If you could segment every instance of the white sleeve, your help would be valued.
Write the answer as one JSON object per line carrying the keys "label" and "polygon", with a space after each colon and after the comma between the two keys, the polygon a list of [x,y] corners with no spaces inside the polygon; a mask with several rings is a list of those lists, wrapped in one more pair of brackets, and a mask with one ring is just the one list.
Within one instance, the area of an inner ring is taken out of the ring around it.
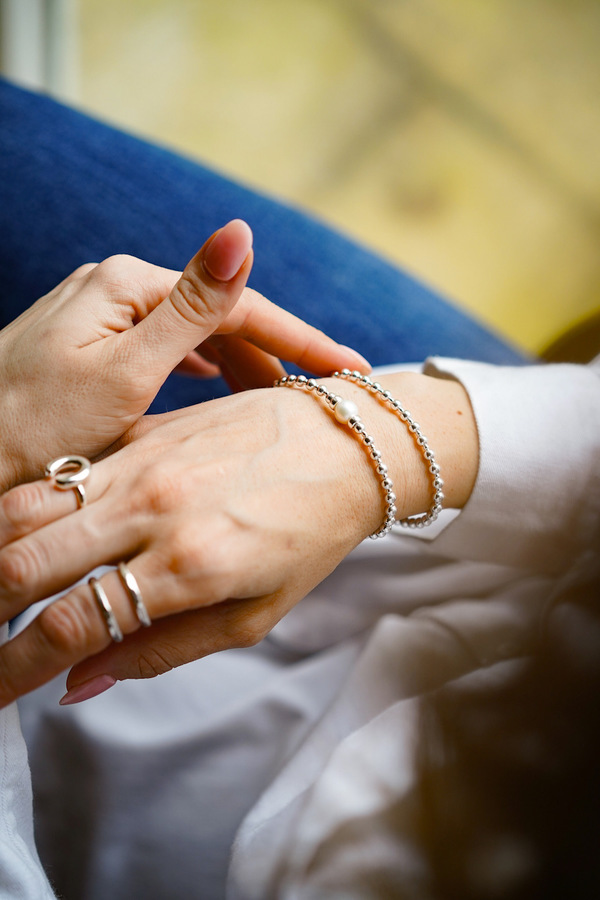
{"label": "white sleeve", "polygon": [[463,511],[433,542],[436,552],[455,558],[498,563],[546,574],[560,574],[582,553],[595,547],[600,528],[600,367],[564,364],[517,367],[501,367],[480,363],[437,358],[426,361],[425,374],[459,380],[468,392],[475,415],[480,443],[479,469],[473,493]]}
{"label": "white sleeve", "polygon": [[[0,711],[0,897],[4,900],[57,900],[42,869],[34,843],[31,781],[26,749],[21,732],[17,704],[13,703]],[[8,628],[5,624],[0,629],[0,644],[4,643],[8,635]]]}

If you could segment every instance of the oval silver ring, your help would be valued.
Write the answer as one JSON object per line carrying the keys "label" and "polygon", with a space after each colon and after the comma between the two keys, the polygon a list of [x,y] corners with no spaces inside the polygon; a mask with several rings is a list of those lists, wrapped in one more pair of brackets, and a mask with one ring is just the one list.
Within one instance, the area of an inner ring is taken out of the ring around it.
{"label": "oval silver ring", "polygon": [[66,490],[71,489],[75,486],[84,482],[89,476],[91,472],[91,464],[89,460],[83,456],[72,455],[56,458],[45,466],[45,477],[53,480],[57,489],[62,490]]}
{"label": "oval silver ring", "polygon": [[77,503],[79,508],[86,505],[86,494],[84,484],[91,472],[91,463],[86,457],[75,455],[57,457],[45,466],[45,477],[53,482],[56,489],[64,491],[69,490],[75,490]]}

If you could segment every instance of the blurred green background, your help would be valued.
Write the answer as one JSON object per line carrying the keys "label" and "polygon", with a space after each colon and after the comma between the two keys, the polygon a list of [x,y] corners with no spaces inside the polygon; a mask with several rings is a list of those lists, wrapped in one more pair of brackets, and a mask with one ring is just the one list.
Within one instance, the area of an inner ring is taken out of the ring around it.
{"label": "blurred green background", "polygon": [[249,184],[304,207],[411,270],[523,346],[538,352],[564,330],[600,307],[600,3],[595,0],[211,0],[74,0],[70,5],[69,74],[61,88],[63,95],[104,118],[186,152]]}

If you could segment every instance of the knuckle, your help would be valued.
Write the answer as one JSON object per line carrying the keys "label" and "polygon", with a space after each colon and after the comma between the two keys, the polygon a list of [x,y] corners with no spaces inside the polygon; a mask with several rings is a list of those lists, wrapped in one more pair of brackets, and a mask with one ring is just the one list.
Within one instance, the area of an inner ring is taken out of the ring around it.
{"label": "knuckle", "polygon": [[38,519],[44,504],[44,495],[41,483],[35,482],[11,489],[0,498],[0,509],[4,517],[10,526],[17,531]]}
{"label": "knuckle", "polygon": [[7,546],[0,553],[0,584],[6,593],[14,595],[21,595],[25,593],[30,585],[35,583],[40,568],[38,558],[27,543],[15,543]]}
{"label": "knuckle", "polygon": [[174,471],[170,471],[161,465],[149,465],[140,476],[134,493],[133,506],[143,513],[153,515],[159,515],[170,512],[179,505],[184,495],[184,479],[182,475]]}
{"label": "knuckle", "polygon": [[74,602],[72,596],[62,598],[49,605],[39,614],[38,621],[41,635],[50,648],[62,654],[71,652],[75,649],[86,648],[90,643],[90,624],[86,615],[86,607]]}
{"label": "knuckle", "polygon": [[223,599],[229,595],[233,566],[230,555],[225,548],[216,542],[208,540],[187,528],[182,526],[171,536],[168,546],[169,557],[167,563],[168,569],[177,576],[193,584],[201,584],[201,590],[204,603],[209,604]]}
{"label": "knuckle", "polygon": [[192,268],[188,270],[172,291],[171,302],[176,310],[186,322],[198,326],[207,325],[212,323],[217,305],[217,299],[214,293],[204,282],[200,274]]}
{"label": "knuckle", "polygon": [[113,287],[120,290],[128,288],[137,283],[140,271],[141,261],[135,257],[125,254],[118,254],[107,258],[97,265],[92,271],[91,275],[92,279],[101,281],[104,287]]}
{"label": "knuckle", "polygon": [[69,277],[69,279],[77,280],[82,278],[91,272],[97,267],[98,263],[87,263],[81,265],[74,270]]}
{"label": "knuckle", "polygon": [[208,554],[206,549],[195,535],[189,532],[184,528],[178,528],[171,537],[169,544],[170,555],[172,560],[171,565],[177,569],[181,574],[192,574],[201,569],[207,561]]}
{"label": "knuckle", "polygon": [[155,648],[149,648],[146,652],[138,657],[138,666],[139,678],[152,678],[166,673],[174,668],[178,664],[174,661],[172,662],[167,656],[166,651],[162,652]]}
{"label": "knuckle", "polygon": [[251,618],[237,625],[235,632],[233,636],[235,646],[241,648],[249,648],[257,645],[265,638],[269,631],[262,621],[257,619]]}

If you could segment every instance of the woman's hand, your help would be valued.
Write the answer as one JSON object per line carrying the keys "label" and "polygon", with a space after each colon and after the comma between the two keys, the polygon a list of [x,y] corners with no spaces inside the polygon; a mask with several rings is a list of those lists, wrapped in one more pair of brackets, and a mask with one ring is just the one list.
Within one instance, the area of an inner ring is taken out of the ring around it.
{"label": "woman's hand", "polygon": [[[236,219],[214,234],[181,274],[128,257],[113,257],[100,264],[81,267],[0,333],[0,491],[40,475],[50,458],[76,453],[94,457],[127,430],[145,412],[167,375],[179,364],[196,374],[213,374],[216,370],[195,349],[220,366],[234,389],[268,384],[282,372],[278,355],[318,373],[331,370],[332,365],[360,365],[355,354],[274,305],[254,291],[243,290],[252,265],[252,233],[246,224]],[[212,347],[204,343],[214,334]]]}
{"label": "woman's hand", "polygon": [[[165,416],[143,418],[121,441],[121,448],[94,466],[86,486],[88,505],[74,513],[74,498],[43,481],[18,487],[0,499],[0,619],[7,620],[37,601],[71,584],[97,566],[127,560],[154,624],[142,630],[118,574],[113,571],[100,578],[126,640],[113,646],[89,585],[82,584],[45,609],[22,633],[0,649],[0,705],[5,705],[71,665],[69,702],[91,696],[122,678],[151,676],[188,661],[222,649],[255,644],[361,540],[380,526],[385,511],[379,484],[361,444],[313,396],[301,391],[282,388],[246,392]],[[407,374],[380,380],[408,401],[437,452],[445,479],[449,504],[461,507],[469,495],[477,467],[477,437],[468,398],[458,383]],[[423,462],[408,431],[380,404],[353,384],[343,384],[343,395],[356,400],[394,479],[399,516],[425,511],[430,502],[430,487]],[[339,382],[331,378],[330,389],[342,391]]]}

